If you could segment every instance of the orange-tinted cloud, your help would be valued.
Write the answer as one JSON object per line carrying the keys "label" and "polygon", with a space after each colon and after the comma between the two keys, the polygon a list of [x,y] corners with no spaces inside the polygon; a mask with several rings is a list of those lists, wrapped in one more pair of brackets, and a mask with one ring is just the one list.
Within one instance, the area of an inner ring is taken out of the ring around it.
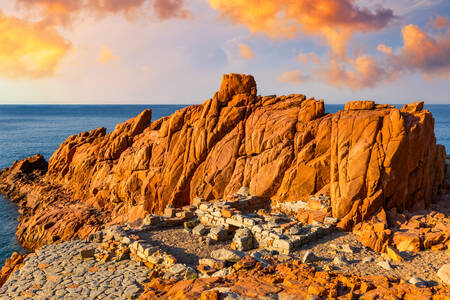
{"label": "orange-tinted cloud", "polygon": [[119,0],[87,0],[85,7],[85,9],[96,14],[101,16],[105,15],[116,14],[122,14],[129,18],[134,18],[147,0],[125,0],[127,1]]}
{"label": "orange-tinted cloud", "polygon": [[352,89],[352,90],[375,87],[381,83],[391,81],[395,79],[401,74],[419,72],[423,74],[425,78],[440,77],[446,78],[450,77],[450,31],[434,36],[428,34],[415,25],[411,24],[402,28],[403,42],[403,46],[399,49],[395,51],[390,47],[383,44],[378,45],[377,49],[386,55],[383,61],[378,61],[373,57],[363,55],[355,58],[342,61],[331,59],[329,66],[316,72],[332,86],[346,86]]}
{"label": "orange-tinted cloud", "polygon": [[437,30],[444,29],[448,29],[450,26],[450,19],[445,16],[442,16],[438,15],[433,19],[431,19],[429,24],[435,29],[439,29]]}
{"label": "orange-tinted cloud", "polygon": [[345,57],[346,45],[354,32],[363,32],[379,30],[387,26],[389,22],[395,18],[392,10],[380,8],[374,11],[358,7],[353,0],[208,0],[211,6],[221,12],[223,17],[227,18],[236,23],[246,25],[252,33],[263,33],[273,37],[295,37],[298,33],[309,34],[318,34],[326,38],[335,56]]}
{"label": "orange-tinted cloud", "polygon": [[387,54],[387,55],[392,53],[392,47],[387,46],[383,44],[379,44],[376,49],[382,53]]}
{"label": "orange-tinted cloud", "polygon": [[321,64],[321,61],[317,54],[314,52],[310,52],[308,53],[299,53],[298,57],[297,55],[297,60],[302,63],[305,64],[312,62],[319,65]]}
{"label": "orange-tinted cloud", "polygon": [[105,64],[109,62],[114,62],[118,64],[120,64],[120,57],[114,54],[109,48],[104,45],[103,45],[100,50],[98,57],[98,62],[102,63],[100,64]]}
{"label": "orange-tinted cloud", "polygon": [[80,12],[84,6],[83,1],[75,0],[16,0],[18,7],[27,9],[28,10],[36,9],[43,18],[46,23],[51,24],[68,26],[72,23],[74,19]]}
{"label": "orange-tinted cloud", "polygon": [[340,87],[348,87],[353,90],[355,90],[375,87],[382,82],[385,82],[396,77],[396,72],[395,72],[388,68],[384,67],[372,57],[363,55],[343,63],[336,60],[332,59],[329,66],[327,68],[317,71],[317,75],[324,80],[330,85]]}
{"label": "orange-tinted cloud", "polygon": [[189,16],[189,12],[184,9],[184,0],[93,0],[16,0],[19,6],[31,10],[37,10],[47,23],[68,26],[83,13],[90,14],[99,17],[122,14],[130,20],[135,18],[139,15],[144,14],[150,11],[150,4],[153,9],[154,13],[158,19],[163,20],[173,18],[185,18]]}
{"label": "orange-tinted cloud", "polygon": [[239,57],[245,59],[252,59],[254,58],[254,54],[251,48],[247,45],[243,43],[242,43],[238,45]]}
{"label": "orange-tinted cloud", "polygon": [[281,75],[277,80],[279,82],[288,83],[301,84],[305,81],[309,80],[310,78],[309,76],[302,74],[300,70],[294,70],[292,71],[286,72]]}
{"label": "orange-tinted cloud", "polygon": [[187,18],[191,16],[190,12],[184,9],[184,0],[153,0],[153,8],[158,19],[163,20],[173,18]]}
{"label": "orange-tinted cloud", "polygon": [[423,31],[418,26],[410,24],[402,29],[403,41],[403,46],[400,50],[399,53],[388,55],[389,61],[397,68],[404,71],[418,71],[428,78],[436,76],[441,77],[450,77],[450,31],[448,30],[443,34],[432,36]]}
{"label": "orange-tinted cloud", "polygon": [[70,43],[60,36],[54,28],[45,24],[32,22],[13,17],[5,16],[0,10],[0,76],[9,79],[14,79],[23,78],[34,79],[49,76],[55,73],[61,60],[71,48]]}

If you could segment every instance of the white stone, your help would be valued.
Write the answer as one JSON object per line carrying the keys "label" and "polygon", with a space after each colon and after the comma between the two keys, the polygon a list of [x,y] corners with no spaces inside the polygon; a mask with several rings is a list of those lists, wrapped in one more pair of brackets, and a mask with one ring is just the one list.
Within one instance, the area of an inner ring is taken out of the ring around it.
{"label": "white stone", "polygon": [[206,234],[207,233],[207,229],[201,224],[197,225],[197,226],[193,228],[192,232],[195,234],[202,236]]}
{"label": "white stone", "polygon": [[442,282],[450,286],[450,264],[445,264],[438,270],[437,275]]}
{"label": "white stone", "polygon": [[393,270],[393,269],[390,263],[388,262],[390,261],[381,261],[377,263],[378,266],[386,270]]}
{"label": "white stone", "polygon": [[312,251],[306,251],[306,252],[303,257],[302,262],[304,263],[308,263],[313,262],[319,260],[319,258],[315,255],[314,254]]}
{"label": "white stone", "polygon": [[226,249],[219,249],[211,252],[211,257],[215,259],[225,261],[232,262],[236,262],[240,260],[241,258],[245,256],[244,252]]}

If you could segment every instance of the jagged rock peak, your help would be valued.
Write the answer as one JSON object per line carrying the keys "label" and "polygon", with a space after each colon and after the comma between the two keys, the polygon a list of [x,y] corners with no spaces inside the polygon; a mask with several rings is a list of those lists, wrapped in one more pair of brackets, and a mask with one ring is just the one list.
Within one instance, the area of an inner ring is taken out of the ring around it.
{"label": "jagged rock peak", "polygon": [[249,96],[251,95],[256,96],[257,92],[257,87],[256,82],[253,76],[251,75],[236,74],[230,73],[232,74],[226,74],[223,76],[222,83],[220,89],[218,93],[219,102],[222,104],[226,104],[228,102],[232,100],[235,95],[244,95]]}

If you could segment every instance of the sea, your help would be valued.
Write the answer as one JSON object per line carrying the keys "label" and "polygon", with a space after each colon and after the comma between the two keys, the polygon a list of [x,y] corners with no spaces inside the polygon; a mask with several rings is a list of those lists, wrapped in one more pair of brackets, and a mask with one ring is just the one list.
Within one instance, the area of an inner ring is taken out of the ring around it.
{"label": "sea", "polygon": [[[47,160],[64,140],[71,135],[103,126],[111,132],[117,124],[123,122],[137,115],[146,108],[152,108],[152,120],[156,120],[162,117],[167,116],[186,105],[0,105],[0,169],[10,166],[16,160],[20,160],[38,153],[42,154]],[[4,262],[14,251],[25,252],[17,240],[15,234],[17,226],[17,219],[19,215],[15,204],[0,195],[0,268]],[[445,145],[448,153],[450,153],[450,105],[425,105],[431,111],[435,119],[435,132],[438,143]],[[326,105],[326,113],[333,113],[343,109],[344,105]]]}

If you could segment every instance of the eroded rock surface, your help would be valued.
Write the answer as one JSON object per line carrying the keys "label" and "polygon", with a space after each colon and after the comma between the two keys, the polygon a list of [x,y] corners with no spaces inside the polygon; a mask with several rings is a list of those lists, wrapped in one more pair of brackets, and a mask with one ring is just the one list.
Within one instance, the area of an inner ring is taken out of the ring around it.
{"label": "eroded rock surface", "polygon": [[17,270],[18,270],[23,266],[24,258],[27,256],[16,252],[14,252],[11,257],[6,260],[5,264],[0,271],[0,288],[1,288],[11,275],[13,273]]}
{"label": "eroded rock surface", "polygon": [[40,164],[16,165],[0,173],[0,190],[20,202],[23,214],[18,231],[19,240],[29,249],[59,240],[85,237],[104,223],[133,221],[151,213],[161,213],[168,204],[178,207],[190,204],[196,196],[212,200],[237,192],[242,186],[248,186],[252,195],[284,202],[295,201],[320,191],[331,196],[332,216],[341,219],[340,227],[350,229],[383,210],[396,209],[400,211],[426,207],[433,201],[444,178],[445,148],[436,144],[433,116],[419,102],[400,109],[387,105],[377,105],[371,102],[351,102],[346,109],[335,114],[325,114],[324,102],[300,95],[257,97],[256,83],[252,76],[231,74],[224,76],[220,91],[201,105],[189,106],[169,116],[152,122],[150,110],[145,110],[138,116],[116,127],[114,131],[107,133],[105,127],[69,137],[49,160],[48,171]]}

